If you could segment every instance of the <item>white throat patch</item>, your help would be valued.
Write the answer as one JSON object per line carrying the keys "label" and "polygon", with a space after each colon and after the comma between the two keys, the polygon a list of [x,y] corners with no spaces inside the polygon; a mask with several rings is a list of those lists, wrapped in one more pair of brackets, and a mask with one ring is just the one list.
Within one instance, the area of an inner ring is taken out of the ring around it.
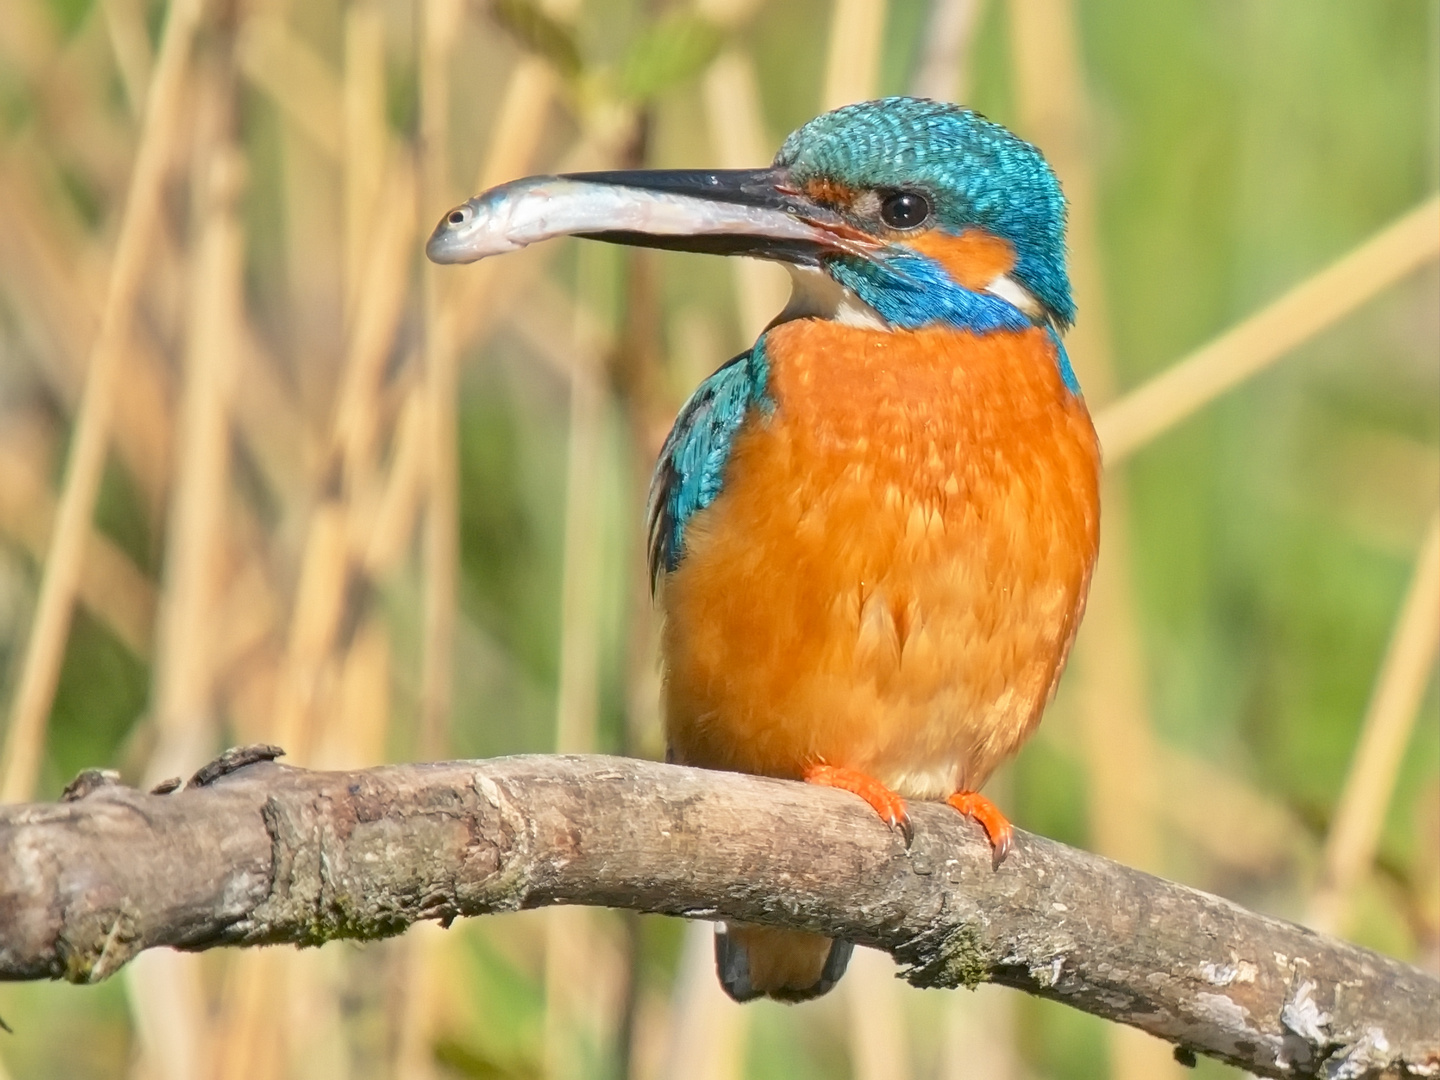
{"label": "white throat patch", "polygon": [[[876,310],[867,304],[853,291],[841,285],[822,270],[814,267],[786,264],[792,283],[792,291],[785,309],[771,322],[771,326],[798,319],[815,318],[830,320],[846,326],[888,332],[894,329]],[[1046,317],[1044,308],[1032,293],[1008,274],[1000,274],[987,285],[984,291],[1012,305],[1026,316],[1038,323]]]}
{"label": "white throat patch", "polygon": [[852,291],[842,286],[819,268],[785,264],[792,281],[792,292],[786,307],[771,325],[804,318],[828,319],[844,325],[878,331],[889,331],[893,328],[873,308],[866,304]]}
{"label": "white throat patch", "polygon": [[1044,314],[1043,307],[1030,291],[1007,274],[1000,274],[986,286],[985,291],[1009,303],[1034,321],[1040,321]]}

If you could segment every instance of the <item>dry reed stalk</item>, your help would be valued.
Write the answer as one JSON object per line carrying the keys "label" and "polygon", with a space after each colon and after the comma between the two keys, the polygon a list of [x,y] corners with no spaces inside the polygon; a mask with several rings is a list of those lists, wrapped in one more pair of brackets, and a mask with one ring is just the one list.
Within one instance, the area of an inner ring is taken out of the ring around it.
{"label": "dry reed stalk", "polygon": [[[1128,533],[1111,523],[1090,590],[1082,636],[1075,647],[1079,661],[1074,675],[1081,708],[1082,756],[1088,781],[1090,832],[1100,853],[1152,871],[1158,869],[1160,851],[1155,808],[1159,806],[1158,751],[1150,726],[1141,647],[1135,622],[1135,605],[1129,577],[1131,559]],[[1128,492],[1113,483],[1104,488],[1103,507],[1109,522],[1128,520]]]}
{"label": "dry reed stalk", "polygon": [[[1085,619],[1075,645],[1072,680],[1080,711],[1089,812],[1089,829],[1096,851],[1132,865],[1158,872],[1161,851],[1156,808],[1159,802],[1158,748],[1152,727],[1145,685],[1144,658],[1132,589],[1128,490],[1113,478],[1101,485],[1105,538],[1089,594]],[[1176,1080],[1183,1075],[1167,1043],[1129,1026],[1110,1025],[1106,1030],[1113,1080]]]}
{"label": "dry reed stalk", "polygon": [[879,82],[880,46],[885,37],[886,0],[835,0],[832,11],[826,68],[821,95],[822,108],[828,110],[850,103],[875,98]]}
{"label": "dry reed stalk", "polygon": [[[106,537],[92,531],[84,556],[77,598],[137,659],[148,660],[152,648],[156,597],[154,585],[135,565],[129,556]],[[39,451],[18,444],[13,427],[0,444],[0,533],[19,543],[36,561],[43,559],[54,520],[55,506],[46,481],[49,471]]]}
{"label": "dry reed stalk", "polygon": [[[194,246],[189,254],[183,390],[177,426],[179,443],[167,522],[166,555],[157,624],[151,715],[156,737],[145,772],[146,784],[186,774],[213,753],[219,734],[214,695],[215,673],[211,631],[219,570],[228,546],[225,523],[230,485],[231,430],[228,405],[235,378],[243,323],[245,242],[239,215],[245,163],[232,139],[235,82],[233,68],[222,60],[207,63],[196,73],[196,135],[191,153]],[[199,1076],[213,1032],[207,1013],[208,1002],[199,957],[175,954],[127,978],[126,988],[140,1034],[141,1070],[150,1076],[185,1078]]]}
{"label": "dry reed stalk", "polygon": [[[623,341],[611,327],[586,314],[572,296],[548,278],[540,277],[512,304],[505,306],[504,323],[558,376],[567,382],[572,379],[577,364],[595,365],[624,346]],[[583,322],[588,343],[584,351],[577,352],[575,325]],[[665,426],[650,449],[657,452],[669,427],[670,415],[664,418]]]}
{"label": "dry reed stalk", "polygon": [[764,0],[696,0],[695,9],[698,15],[727,30],[734,30],[747,21]]}
{"label": "dry reed stalk", "polygon": [[236,148],[224,142],[210,156],[199,183],[200,237],[194,263],[176,473],[168,522],[164,584],[157,626],[157,650],[152,713],[159,740],[147,776],[151,783],[186,772],[212,752],[219,733],[214,715],[213,666],[210,628],[216,596],[218,560],[225,543],[223,520],[230,479],[230,444],[229,399],[235,375],[244,285],[244,240],[237,214],[244,165]]}
{"label": "dry reed stalk", "polygon": [[382,615],[373,611],[365,615],[342,659],[338,691],[338,722],[325,724],[316,756],[328,768],[344,769],[369,766],[386,760],[386,744],[390,718],[391,652],[389,631]]}
{"label": "dry reed stalk", "polygon": [[273,703],[277,695],[284,658],[283,647],[268,640],[226,671],[220,686],[227,717],[237,745],[247,745],[265,741],[273,731]]}
{"label": "dry reed stalk", "polygon": [[215,1080],[274,1080],[282,1075],[287,1043],[282,1030],[277,1030],[272,1013],[273,1002],[283,999],[284,952],[278,949],[244,950],[228,960],[218,1011],[221,1022],[209,1048],[206,1077]]}
{"label": "dry reed stalk", "polygon": [[93,5],[72,32],[65,36],[61,48],[30,92],[45,120],[44,140],[71,166],[98,182],[108,192],[121,192],[129,172],[134,147],[132,126],[116,110],[96,107],[113,91],[113,57],[100,13]]}
{"label": "dry reed stalk", "polygon": [[1325,843],[1320,880],[1308,909],[1307,924],[1326,934],[1344,930],[1354,889],[1372,865],[1402,759],[1411,737],[1420,705],[1435,662],[1440,633],[1440,517],[1439,512],[1431,519],[1419,551],[1416,564],[1368,705],[1355,750]]}
{"label": "dry reed stalk", "polygon": [[1298,284],[1276,300],[1101,411],[1095,420],[1108,465],[1112,467],[1143,445],[1342,318],[1397,281],[1440,255],[1440,196],[1435,196],[1372,236],[1337,261]]}
{"label": "dry reed stalk", "polygon": [[599,491],[602,475],[605,392],[599,345],[612,335],[588,305],[605,286],[598,279],[612,272],[606,249],[588,246],[581,251],[581,296],[573,306],[573,330],[563,549],[559,683],[557,698],[556,752],[561,753],[595,753],[598,700],[598,668],[600,544],[601,510]]}
{"label": "dry reed stalk", "polygon": [[[416,485],[426,496],[423,542],[421,716],[420,756],[441,757],[447,744],[452,685],[458,578],[458,481],[455,421],[459,350],[481,334],[489,312],[503,310],[497,296],[504,281],[523,290],[524,266],[511,264],[509,275],[501,279],[494,261],[475,266],[457,281],[453,270],[427,264],[423,269],[425,327],[423,405],[417,430],[425,436],[423,463],[425,474]],[[478,191],[522,174],[534,159],[559,82],[547,63],[529,56],[522,58],[510,74],[474,187]],[[427,149],[423,166],[426,221],[453,201],[449,171],[449,54],[461,13],[452,0],[433,0],[425,5],[421,49],[422,143]],[[406,1001],[431,1001],[452,992],[436,961],[438,942],[426,938],[407,948],[404,976]],[[402,1014],[395,1065],[409,1070],[434,1068],[427,1053],[438,1024],[434,1011],[411,1006]],[[407,442],[401,440],[393,473],[397,484],[407,475],[400,471]]]}
{"label": "dry reed stalk", "polygon": [[[476,192],[522,175],[531,166],[546,128],[545,120],[553,104],[560,83],[547,64],[530,57],[519,60],[505,92],[477,178],[472,186]],[[476,343],[486,337],[496,318],[543,284],[542,269],[559,245],[541,245],[508,258],[502,275],[500,260],[487,260],[465,269],[452,281],[440,311],[457,350]],[[584,137],[572,150],[559,172],[595,166],[599,155],[594,138]],[[427,275],[445,273],[441,268],[427,267]]]}
{"label": "dry reed stalk", "polygon": [[[284,643],[286,604],[282,602],[280,585],[274,580],[272,561],[272,538],[266,527],[232,484],[225,509],[227,529],[216,555],[216,572],[207,644],[216,712],[231,722],[230,737],[239,745],[271,738],[275,679]],[[258,667],[268,668],[270,691],[262,696],[254,694]],[[256,713],[263,708],[263,719],[256,723]]]}
{"label": "dry reed stalk", "polygon": [[459,579],[458,442],[456,427],[459,347],[453,310],[438,292],[444,288],[435,277],[439,267],[426,267],[424,354],[428,442],[426,488],[427,495],[423,539],[423,605],[419,751],[422,757],[433,759],[443,756],[449,739],[457,597]]}
{"label": "dry reed stalk", "polygon": [[[1146,698],[1143,655],[1131,592],[1128,495],[1122,485],[1111,480],[1102,493],[1105,539],[1089,596],[1086,617],[1076,644],[1072,688],[1078,701],[1089,797],[1090,832],[1097,851],[1140,868],[1158,869],[1159,843],[1155,817],[1157,754]],[[1011,51],[1022,128],[1045,152],[1064,185],[1070,204],[1069,233],[1074,293],[1081,315],[1069,337],[1069,351],[1091,402],[1104,402],[1114,386],[1106,290],[1101,262],[1094,176],[1088,153],[1091,114],[1072,0],[1009,0]],[[1113,1076],[1119,1080],[1160,1080],[1180,1073],[1165,1043],[1118,1024],[1107,1031]]]}
{"label": "dry reed stalk", "polygon": [[115,61],[131,112],[138,117],[143,114],[145,93],[150,82],[154,60],[145,21],[145,7],[136,0],[102,0],[101,5]]}
{"label": "dry reed stalk", "polygon": [[135,1071],[138,1080],[194,1080],[201,1075],[205,1057],[204,1044],[208,1026],[204,1017],[205,988],[201,979],[201,967],[196,956],[168,950],[153,950],[127,967],[123,973],[132,1020],[140,1050]]}
{"label": "dry reed stalk", "polygon": [[[61,179],[40,151],[12,152],[0,170],[0,270],[7,292],[18,300],[11,308],[44,360],[39,373],[62,400],[77,405],[85,383],[85,369],[99,323],[107,284],[85,266],[90,240],[70,204],[41,194],[61,186]],[[117,452],[142,492],[148,509],[155,511],[162,503],[170,475],[171,426],[168,408],[167,364],[147,331],[136,326],[124,348],[127,377],[116,385],[112,434]]]}
{"label": "dry reed stalk", "polygon": [[957,990],[948,995],[937,1080],[1021,1080],[1029,1074],[1013,1049],[1020,1044],[1016,1021],[1016,1005],[1020,999],[1007,988],[982,983],[972,991]]}
{"label": "dry reed stalk", "polygon": [[[285,613],[277,590],[269,577],[262,552],[266,537],[245,535],[258,530],[244,528],[236,521],[228,565],[217,593],[210,644],[213,669],[221,698],[229,707],[233,682],[260,652],[279,654],[280,636]],[[238,744],[262,741],[269,736],[269,721],[264,726],[236,731],[235,736]],[[266,698],[267,709],[274,699],[273,693]]]}
{"label": "dry reed stalk", "polygon": [[397,950],[398,980],[402,988],[398,1002],[391,1007],[391,1020],[396,1030],[391,1076],[420,1080],[435,1073],[434,1034],[450,1025],[457,1002],[468,997],[462,977],[448,968],[447,957],[457,943],[439,923],[425,922],[411,927]]}
{"label": "dry reed stalk", "polygon": [[754,1012],[735,1003],[725,995],[716,977],[713,956],[713,928],[710,923],[696,921],[688,924],[675,984],[669,1039],[659,1080],[741,1080],[745,1075],[745,1054],[749,1024]]}
{"label": "dry reed stalk", "polygon": [[[716,59],[704,73],[702,87],[705,109],[719,168],[758,167],[773,157],[774,148],[765,131],[757,77],[752,59],[738,50],[729,50]],[[740,317],[739,338],[747,348],[769,322],[784,306],[789,294],[788,274],[777,264],[748,259],[734,259],[733,269]]]}
{"label": "dry reed stalk", "polygon": [[[329,437],[335,413],[338,388],[344,383],[346,354],[351,338],[344,324],[345,301],[344,250],[345,208],[341,162],[312,139],[283,104],[285,94],[299,95],[279,82],[263,95],[273,106],[278,130],[283,262],[283,275],[279,281],[286,308],[283,360],[298,403],[314,430],[325,433],[317,472],[331,466]],[[330,72],[338,122],[339,77]],[[342,137],[336,128],[336,142]]]}
{"label": "dry reed stalk", "polygon": [[239,59],[243,73],[259,89],[269,96],[299,130],[331,160],[340,160],[345,152],[344,93],[330,65],[294,35],[278,14],[258,14],[247,20],[239,42]]}
{"label": "dry reed stalk", "polygon": [[287,1053],[284,1074],[292,1080],[348,1080],[355,1069],[342,1009],[342,1000],[346,993],[350,957],[340,950],[303,950],[287,949],[280,952],[284,989],[271,1004],[271,1013],[280,1029],[286,1032]]}
{"label": "dry reed stalk", "polygon": [[[507,256],[503,262],[506,271],[500,275],[501,260],[487,260],[461,271],[452,286],[454,295],[447,309],[452,314],[455,340],[460,348],[472,347],[484,341],[500,319],[543,281],[545,269],[563,245],[555,244],[540,244]],[[589,157],[586,163],[593,167],[608,162]]]}
{"label": "dry reed stalk", "polygon": [[[283,1080],[287,1075],[292,1029],[285,1021],[291,1009],[290,964],[307,960],[290,956],[288,949],[246,950],[226,957],[221,990],[209,1029],[205,1057],[209,1077],[219,1080]],[[221,688],[238,742],[274,739],[274,708],[288,656],[279,647],[264,648],[283,617],[276,602],[269,624],[250,627],[239,642],[225,643],[246,653],[245,662],[237,661],[221,669],[217,654],[217,671],[224,671],[230,685]],[[236,574],[220,612],[223,620],[233,610],[243,618],[256,614],[256,604],[247,593],[258,585],[273,603],[273,595],[262,570],[253,561]],[[252,643],[242,639],[260,636]]]}
{"label": "dry reed stalk", "polygon": [[232,421],[247,451],[279,505],[290,509],[304,504],[324,456],[325,443],[319,427],[313,423],[278,376],[278,364],[247,327],[243,328],[240,368],[232,398]]}
{"label": "dry reed stalk", "polygon": [[349,579],[349,539],[344,505],[337,500],[327,500],[313,511],[307,532],[303,559],[287,637],[286,656],[272,718],[272,741],[286,748],[288,756],[298,763],[309,763],[316,742],[315,709],[316,699],[323,699],[333,677],[331,648],[343,614]]}
{"label": "dry reed stalk", "polygon": [[0,21],[0,53],[19,79],[28,85],[36,85],[45,69],[51,65],[61,45],[55,22],[43,5],[31,3],[18,3],[7,6],[6,19]]}
{"label": "dry reed stalk", "polygon": [[890,956],[865,948],[855,950],[841,989],[847,1007],[852,1075],[857,1080],[907,1080],[914,1075],[912,1058],[905,1020],[905,988],[896,978],[896,967]]}
{"label": "dry reed stalk", "polygon": [[379,401],[384,387],[386,362],[406,307],[416,235],[417,180],[407,155],[395,154],[387,171],[382,197],[387,210],[374,218],[358,290],[354,319],[348,342],[345,372],[338,397],[333,434],[336,448],[342,457],[342,484],[348,496],[371,474],[378,452],[381,424]]}
{"label": "dry reed stalk", "polygon": [[964,102],[970,88],[970,44],[983,12],[983,0],[931,0],[929,13],[917,68],[910,85],[912,94],[944,101]]}
{"label": "dry reed stalk", "polygon": [[[614,280],[614,263],[608,249],[588,243],[578,251],[577,296],[573,306],[569,419],[563,532],[560,629],[555,749],[558,754],[593,753],[597,748],[599,661],[602,508],[600,498],[603,463],[603,426],[606,395],[599,343],[610,336],[608,324],[596,311],[608,311],[607,294]],[[580,1075],[577,1034],[599,993],[602,973],[589,964],[576,964],[576,958],[595,955],[598,945],[595,913],[579,908],[546,913],[545,1073],[553,1080]]]}
{"label": "dry reed stalk", "polygon": [[[337,655],[337,636],[350,611],[353,556],[345,504],[329,500],[314,511],[306,539],[305,560],[283,655],[261,657],[258,669],[249,674],[272,693],[250,703],[250,721],[236,714],[237,727],[249,729],[263,741],[279,741],[292,758],[322,768],[380,761],[375,748],[383,744],[388,715],[389,667],[388,637],[371,620],[361,625],[351,651]],[[271,996],[244,998],[237,1013],[221,1013],[215,1026],[211,1058],[224,1058],[226,1049],[252,1030],[285,1031],[288,1056],[267,1057],[273,1077],[343,1076],[349,1059],[338,1004],[339,978],[330,968],[348,959],[318,952],[280,953],[278,981]],[[248,615],[265,615],[248,596],[241,602]],[[231,698],[232,710],[241,715],[247,702]],[[244,966],[251,958],[237,957],[230,962]]]}
{"label": "dry reed stalk", "polygon": [[[67,203],[41,197],[40,189],[60,187],[59,177],[33,153],[18,154],[13,149],[0,172],[0,268],[8,292],[24,299],[14,307],[40,355],[50,360],[40,371],[61,398],[77,400],[83,383],[83,368],[98,322],[105,284],[88,266],[84,230]],[[148,331],[135,326],[124,361],[128,375],[116,388],[113,438],[120,457],[156,518],[171,479],[173,427],[169,413],[168,364]],[[274,368],[247,330],[245,334],[244,371],[234,397],[241,439],[284,502],[293,504],[301,483],[299,464],[315,457],[297,411],[275,377]]]}
{"label": "dry reed stalk", "polygon": [[363,542],[351,522],[356,500],[372,470],[379,434],[378,399],[383,387],[384,362],[397,331],[406,295],[414,233],[415,179],[407,160],[397,155],[387,182],[385,199],[396,211],[379,216],[371,242],[332,430],[333,466],[338,472],[338,488],[315,508],[307,538],[287,649],[287,659],[276,706],[276,741],[302,761],[326,738],[319,725],[341,723],[342,717],[315,707],[336,686],[338,660],[333,654]]}
{"label": "dry reed stalk", "polygon": [[[459,342],[452,300],[454,284],[440,279],[438,267],[427,262],[421,269],[423,397],[417,399],[423,437],[420,458],[424,471],[423,484],[420,709],[417,748],[420,758],[441,758],[449,739],[458,580],[458,482],[456,416]],[[452,44],[461,24],[462,10],[456,0],[417,0],[420,31],[417,43],[420,78],[420,154],[416,204],[425,229],[438,209],[450,204],[450,69]],[[438,1020],[429,1005],[447,995],[437,961],[438,941],[428,932],[399,951],[402,1004],[392,1066],[397,1072],[423,1079],[434,1074],[433,1044]]]}
{"label": "dry reed stalk", "polygon": [[[425,537],[421,699],[422,742],[431,757],[441,754],[450,706],[458,556],[458,485],[454,410],[458,384],[459,349],[473,342],[490,313],[499,309],[500,293],[524,289],[521,260],[514,261],[502,279],[493,260],[472,268],[456,281],[453,269],[424,266],[425,360],[431,439]],[[520,175],[529,167],[545,131],[544,122],[560,82],[545,63],[527,56],[518,62],[509,79],[475,185],[477,191]],[[422,143],[427,149],[424,190],[428,210],[447,207],[453,199],[448,173],[449,115],[449,52],[461,12],[454,0],[429,0],[422,37]],[[552,15],[564,18],[574,13],[574,0],[557,0],[545,6]]]}
{"label": "dry reed stalk", "polygon": [[[1159,804],[1158,767],[1159,753],[1150,718],[1150,707],[1145,688],[1144,659],[1132,590],[1128,490],[1112,478],[1101,487],[1105,538],[1089,594],[1085,619],[1076,643],[1070,679],[1079,707],[1089,808],[1089,829],[1096,851],[1135,866],[1158,871],[1161,851],[1155,807]],[[1114,1080],[1176,1080],[1183,1075],[1167,1043],[1129,1026],[1109,1025],[1106,1033]],[[1095,355],[1091,353],[1091,372],[1095,371]]]}
{"label": "dry reed stalk", "polygon": [[345,324],[348,333],[353,330],[366,262],[379,215],[390,211],[380,203],[391,142],[386,113],[385,52],[384,27],[381,13],[374,0],[355,0],[345,11],[342,100],[343,110],[343,178],[345,205]]}
{"label": "dry reed stalk", "polygon": [[226,959],[221,991],[203,1054],[208,1076],[220,1080],[282,1080],[291,1074],[289,1064],[296,1035],[295,1026],[289,1022],[295,988],[290,977],[293,965],[306,963],[315,953],[297,954],[287,949],[244,950]]}
{"label": "dry reed stalk", "polygon": [[545,913],[544,1014],[541,1038],[541,1073],[548,1080],[578,1080],[587,1074],[584,1067],[586,1043],[598,1047],[606,1045],[607,1032],[599,1031],[597,1008],[605,975],[596,963],[595,951],[600,936],[595,911],[578,906],[553,908]]}
{"label": "dry reed stalk", "polygon": [[193,39],[200,20],[203,0],[176,0],[168,12],[153,84],[147,98],[143,129],[125,205],[101,323],[93,348],[84,392],[75,424],[59,510],[44,570],[39,599],[0,761],[0,802],[20,801],[32,793],[43,753],[44,732],[62,660],[94,506],[104,466],[121,359],[130,334],[134,303],[143,280],[151,236],[157,223],[161,190],[175,141]]}
{"label": "dry reed stalk", "polygon": [[1220,868],[1259,877],[1274,875],[1277,869],[1293,863],[1314,844],[1307,829],[1288,806],[1251,785],[1235,773],[1163,743],[1157,745],[1158,780],[1154,787],[1159,797],[1153,812]]}
{"label": "dry reed stalk", "polygon": [[670,1008],[668,998],[653,989],[645,988],[635,1005],[628,1069],[619,1076],[617,1080],[660,1080],[665,1061],[666,1042],[670,1028]]}
{"label": "dry reed stalk", "polygon": [[389,470],[363,544],[363,568],[372,580],[382,579],[396,568],[404,556],[421,508],[425,482],[429,433],[426,429],[427,413],[424,385],[414,387],[409,391],[396,424]]}
{"label": "dry reed stalk", "polygon": [[[604,350],[609,384],[624,428],[624,448],[616,474],[625,493],[616,503],[627,521],[643,521],[643,493],[647,492],[663,429],[674,416],[674,402],[664,388],[663,300],[658,252],[634,249],[623,253],[623,283],[616,345]],[[624,690],[623,721],[618,748],[626,756],[662,757],[664,741],[659,716],[659,620],[644,563],[637,547],[628,547],[620,563],[622,587],[615,606],[624,622],[624,643],[619,672]],[[615,1030],[615,1072],[627,1079],[646,1066],[636,1058],[647,1053],[641,1042],[651,1034],[641,1008],[663,1002],[643,986],[644,943],[640,918],[631,912],[619,915],[621,998]],[[640,169],[649,164],[654,110],[644,110],[638,116],[636,136],[623,164]]]}
{"label": "dry reed stalk", "polygon": [[[458,486],[456,417],[458,346],[449,279],[441,276],[443,269],[427,262],[422,270],[424,315],[423,361],[429,408],[428,498],[424,523],[420,719],[419,749],[422,757],[443,757],[450,718],[458,577]],[[450,70],[452,46],[463,14],[458,0],[423,0],[420,7],[419,63],[421,75],[420,102],[421,183],[419,189],[425,201],[427,227],[437,207],[446,208],[453,202],[450,169]]]}
{"label": "dry reed stalk", "polygon": [[[1171,745],[1155,743],[1157,779],[1148,789],[1156,799],[1150,810],[1162,823],[1203,853],[1213,863],[1229,871],[1258,876],[1272,875],[1314,844],[1308,828],[1286,805],[1251,785],[1240,775]],[[1044,725],[1036,736],[1064,755],[1077,758],[1084,754],[1082,733],[1063,725]]]}
{"label": "dry reed stalk", "polygon": [[546,128],[546,119],[561,84],[559,77],[545,60],[527,54],[518,60],[511,74],[496,114],[494,125],[475,185],[476,193],[515,178],[533,161]]}
{"label": "dry reed stalk", "polygon": [[[598,702],[598,546],[595,542],[599,516],[595,490],[598,470],[604,395],[599,356],[610,329],[588,309],[614,281],[605,250],[586,244],[580,250],[578,294],[574,307],[572,358],[570,365],[571,408],[562,576],[561,671],[557,697],[557,749],[594,743]],[[619,982],[619,962],[602,938],[595,913],[582,909],[547,911],[544,926],[544,1069],[549,1078],[578,1075],[578,1042],[587,1031],[602,1042],[603,999]],[[610,163],[631,135],[634,117],[629,110],[614,106],[594,110],[585,118],[582,138],[566,157],[563,172]],[[573,17],[577,0],[550,0],[546,8],[559,19]],[[502,170],[487,167],[481,175],[493,183],[507,178]],[[496,148],[509,127],[504,121],[497,126]],[[495,297],[488,310],[499,311]]]}
{"label": "dry reed stalk", "polygon": [[[27,298],[19,308],[29,320],[45,320],[40,335],[53,344],[43,353],[71,363],[66,370],[50,364],[45,370],[62,392],[77,397],[83,362],[93,337],[104,286],[86,264],[79,222],[55,211],[61,204],[38,197],[39,166],[31,153],[23,158],[13,152],[0,182],[8,185],[0,207],[14,216],[0,232],[0,250],[7,243],[18,245],[13,262],[0,258],[0,264],[19,270],[8,283]],[[164,362],[138,327],[126,356],[127,376],[116,389],[115,439],[121,456],[153,505],[169,483],[169,422],[165,390],[158,374]],[[296,464],[304,460],[304,432],[297,413],[274,378],[272,367],[245,333],[247,367],[239,386],[243,440],[280,494],[297,491]],[[80,584],[80,599],[102,616],[137,655],[147,655],[155,605],[153,587],[110,541],[93,532]],[[232,629],[273,624],[275,601],[269,583],[261,576],[243,592],[245,610],[231,603],[230,618],[216,621],[233,638]],[[43,503],[35,503],[47,536],[53,508],[42,486]],[[230,661],[224,655],[216,657],[217,671],[223,671]],[[74,385],[59,383],[72,368]],[[11,486],[12,496],[32,490]]]}

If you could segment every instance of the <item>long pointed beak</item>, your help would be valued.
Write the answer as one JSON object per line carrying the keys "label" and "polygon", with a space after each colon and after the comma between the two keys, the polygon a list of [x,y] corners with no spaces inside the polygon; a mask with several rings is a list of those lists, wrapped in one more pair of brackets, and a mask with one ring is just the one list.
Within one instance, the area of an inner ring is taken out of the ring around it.
{"label": "long pointed beak", "polygon": [[824,253],[843,251],[860,254],[874,249],[875,242],[834,213],[809,201],[788,185],[785,169],[762,170],[597,172],[521,179],[486,191],[450,211],[435,228],[426,246],[427,256],[436,263],[467,263],[557,236],[572,235],[631,245],[764,258],[815,266]]}

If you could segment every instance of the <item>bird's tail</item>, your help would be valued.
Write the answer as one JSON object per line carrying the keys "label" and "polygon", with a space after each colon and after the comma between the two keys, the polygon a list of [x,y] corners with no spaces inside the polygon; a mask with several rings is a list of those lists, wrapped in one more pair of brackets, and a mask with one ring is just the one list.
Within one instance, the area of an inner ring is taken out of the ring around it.
{"label": "bird's tail", "polygon": [[715,957],[719,981],[728,995],[739,1003],[765,996],[788,1002],[799,1002],[815,998],[828,992],[845,972],[853,949],[852,943],[805,932],[743,924],[721,923],[716,926]]}

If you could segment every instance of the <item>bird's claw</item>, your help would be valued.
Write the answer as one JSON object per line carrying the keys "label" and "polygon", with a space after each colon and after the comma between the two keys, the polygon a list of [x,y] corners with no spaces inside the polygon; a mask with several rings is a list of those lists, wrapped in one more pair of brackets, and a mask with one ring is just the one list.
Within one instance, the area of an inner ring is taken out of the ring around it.
{"label": "bird's claw", "polygon": [[992,848],[992,867],[997,869],[1014,848],[1014,828],[1000,810],[986,797],[977,792],[961,791],[949,797],[948,804],[961,813],[975,820],[984,830]]}
{"label": "bird's claw", "polygon": [[908,813],[902,813],[898,821],[892,821],[892,826],[898,828],[903,838],[905,846],[908,849],[912,846],[914,838],[914,828]]}
{"label": "bird's claw", "polygon": [[837,788],[857,795],[866,801],[889,826],[899,831],[907,849],[913,844],[914,829],[903,798],[870,776],[855,769],[819,764],[808,767],[802,777],[806,783]]}

